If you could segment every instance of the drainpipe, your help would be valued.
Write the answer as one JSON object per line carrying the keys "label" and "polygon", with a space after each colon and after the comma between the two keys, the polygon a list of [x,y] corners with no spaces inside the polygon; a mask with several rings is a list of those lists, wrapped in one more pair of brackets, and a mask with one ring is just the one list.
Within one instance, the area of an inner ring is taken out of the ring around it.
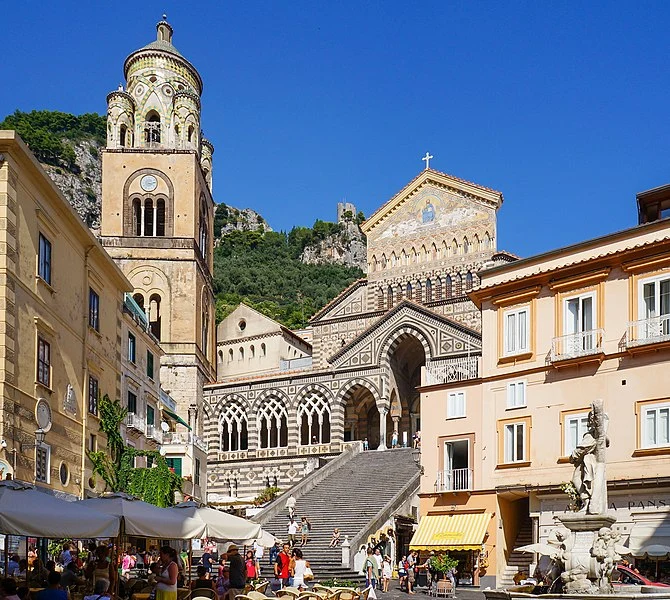
{"label": "drainpipe", "polygon": [[[88,346],[87,342],[88,332],[88,309],[83,314],[82,343],[82,371],[83,375],[82,388],[82,430],[81,463],[80,498],[84,499],[85,495],[86,440],[86,429],[88,414],[88,408],[85,401],[87,397],[88,368],[87,363],[87,352]],[[90,245],[85,251],[83,282],[83,293],[84,305],[88,307],[87,293],[88,291],[88,266],[89,254],[96,245]]]}

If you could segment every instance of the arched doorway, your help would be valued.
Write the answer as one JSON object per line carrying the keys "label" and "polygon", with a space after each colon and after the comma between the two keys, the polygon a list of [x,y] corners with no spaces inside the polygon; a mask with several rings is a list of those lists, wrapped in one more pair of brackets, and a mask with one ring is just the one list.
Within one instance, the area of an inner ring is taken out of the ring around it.
{"label": "arched doorway", "polygon": [[390,417],[393,422],[391,427],[387,427],[388,438],[392,435],[395,426],[397,427],[400,445],[411,444],[412,437],[421,427],[420,404],[420,395],[417,389],[421,383],[421,368],[426,364],[426,352],[424,344],[416,334],[405,332],[396,338],[388,350],[388,365],[390,369],[390,397],[391,403]]}
{"label": "arched doorway", "polygon": [[378,448],[380,440],[380,416],[375,395],[372,386],[368,387],[364,384],[355,384],[342,396],[345,407],[344,414],[344,442],[368,439],[370,449]]}

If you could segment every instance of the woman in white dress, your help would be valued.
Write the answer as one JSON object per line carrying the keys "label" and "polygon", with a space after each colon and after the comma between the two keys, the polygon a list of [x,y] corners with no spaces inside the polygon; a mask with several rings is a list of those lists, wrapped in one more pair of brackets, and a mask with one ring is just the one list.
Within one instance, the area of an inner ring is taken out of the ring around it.
{"label": "woman in white dress", "polygon": [[293,558],[291,571],[293,575],[293,586],[301,590],[306,589],[305,580],[305,574],[308,568],[310,568],[309,562],[304,559],[302,551],[297,547],[293,552]]}

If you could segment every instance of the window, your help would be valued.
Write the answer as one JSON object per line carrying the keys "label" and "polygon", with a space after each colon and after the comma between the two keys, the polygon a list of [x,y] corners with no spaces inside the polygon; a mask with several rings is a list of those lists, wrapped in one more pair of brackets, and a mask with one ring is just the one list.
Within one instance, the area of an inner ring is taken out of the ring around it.
{"label": "window", "polygon": [[66,464],[65,463],[61,463],[59,469],[59,477],[60,481],[63,486],[66,486],[69,481],[69,470]]}
{"label": "window", "polygon": [[45,444],[35,447],[35,478],[37,482],[50,483],[50,446]]}
{"label": "window", "polygon": [[565,417],[564,426],[564,456],[570,456],[575,449],[580,443],[584,435],[588,430],[588,413],[581,413],[579,414],[572,414]]}
{"label": "window", "polygon": [[155,426],[155,410],[153,406],[147,405],[146,413],[146,417],[147,425]]}
{"label": "window", "polygon": [[51,267],[52,247],[51,242],[40,232],[39,237],[38,271],[38,276],[49,285],[51,284]]}
{"label": "window", "polygon": [[173,458],[165,458],[166,462],[169,469],[174,472],[177,476],[182,477],[182,458],[178,457]]}
{"label": "window", "polygon": [[508,383],[507,388],[507,408],[514,408],[526,406],[526,381],[518,381],[514,382]]}
{"label": "window", "polygon": [[137,410],[137,397],[135,393],[128,391],[127,398],[127,409],[129,413],[136,414]]}
{"label": "window", "polygon": [[426,289],[425,296],[425,301],[428,302],[433,301],[432,283],[430,279],[429,278],[426,282],[425,291]]}
{"label": "window", "polygon": [[97,436],[94,434],[89,434],[89,438],[88,449],[91,453],[97,451]]}
{"label": "window", "polygon": [[447,402],[447,418],[457,418],[466,416],[466,405],[465,392],[461,391],[462,392],[452,392],[448,393]]}
{"label": "window", "polygon": [[98,379],[91,375],[89,375],[88,386],[88,412],[93,415],[98,416],[99,383]]}
{"label": "window", "polygon": [[195,458],[194,465],[194,472],[193,477],[195,486],[196,485],[200,485],[200,474],[201,462],[199,458]]}
{"label": "window", "polygon": [[147,360],[146,369],[147,375],[150,379],[154,380],[154,354],[147,350]]}
{"label": "window", "polygon": [[299,437],[301,445],[318,444],[330,443],[331,429],[330,421],[331,417],[330,406],[326,398],[318,392],[312,392],[301,401],[298,410]]}
{"label": "window", "polygon": [[646,280],[641,282],[641,300],[638,311],[640,320],[644,320],[638,334],[642,339],[646,339],[670,335],[670,275],[665,275],[662,277],[651,280]]}
{"label": "window", "polygon": [[132,333],[128,333],[128,360],[133,363],[136,363],[136,338]]}
{"label": "window", "polygon": [[524,308],[504,312],[504,351],[505,355],[510,355],[519,354],[528,351],[529,344],[528,341],[528,308]]}
{"label": "window", "polygon": [[504,463],[523,462],[525,459],[525,423],[511,423],[504,426]]}
{"label": "window", "polygon": [[244,408],[238,403],[233,401],[225,406],[221,414],[220,421],[220,448],[222,452],[244,450],[248,450],[248,432],[247,417]]}
{"label": "window", "polygon": [[670,405],[656,405],[644,409],[642,425],[642,433],[643,447],[648,448],[667,446],[670,445]]}
{"label": "window", "polygon": [[37,378],[38,382],[48,388],[50,387],[50,368],[51,364],[50,359],[50,345],[47,341],[38,336],[37,370]]}
{"label": "window", "polygon": [[89,288],[89,318],[88,322],[90,327],[99,332],[99,295],[91,288]]}
{"label": "window", "polygon": [[281,400],[276,397],[269,397],[262,406],[259,412],[260,448],[271,448],[284,447],[288,446],[288,416],[286,408]]}
{"label": "window", "polygon": [[232,362],[233,360],[233,356],[234,354],[232,349],[229,349],[228,354],[228,362]]}

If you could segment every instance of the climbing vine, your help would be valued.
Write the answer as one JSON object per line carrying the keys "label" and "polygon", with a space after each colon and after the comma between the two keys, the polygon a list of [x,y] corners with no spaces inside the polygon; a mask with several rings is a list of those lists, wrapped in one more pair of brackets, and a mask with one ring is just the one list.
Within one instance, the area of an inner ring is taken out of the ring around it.
{"label": "climbing vine", "polygon": [[[127,413],[126,409],[122,407],[118,399],[112,401],[107,394],[99,401],[100,431],[106,434],[108,443],[108,451],[86,452],[93,465],[93,473],[99,476],[105,482],[107,491],[128,493],[154,505],[162,507],[173,505],[175,501],[175,493],[181,490],[183,480],[170,469],[165,459],[159,452],[151,450],[138,450],[125,444],[120,432],[120,427]],[[139,457],[146,457],[148,467],[144,468],[135,467],[135,459]]]}

